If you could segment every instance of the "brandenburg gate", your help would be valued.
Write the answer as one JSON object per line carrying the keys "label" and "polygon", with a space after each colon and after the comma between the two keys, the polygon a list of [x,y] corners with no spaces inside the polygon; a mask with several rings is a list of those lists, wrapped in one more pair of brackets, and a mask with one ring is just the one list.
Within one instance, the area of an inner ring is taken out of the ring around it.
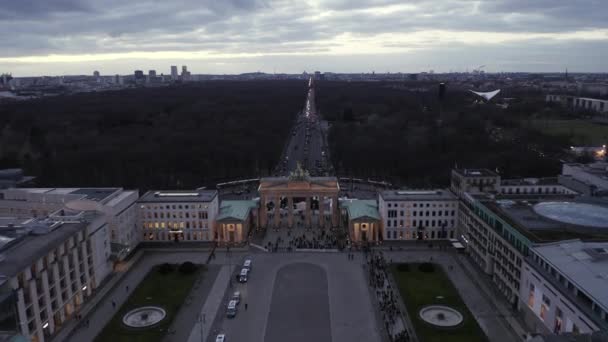
{"label": "brandenburg gate", "polygon": [[[269,177],[261,179],[258,191],[260,198],[259,218],[261,227],[268,227],[281,228],[281,217],[286,215],[289,229],[294,226],[294,211],[304,215],[304,227],[311,227],[316,223],[321,229],[330,224],[332,228],[339,226],[339,214],[338,203],[339,185],[336,177],[312,177],[298,165],[297,169],[288,177]],[[318,222],[312,222],[311,217],[316,209],[318,212]],[[269,215],[272,216],[269,223]]]}

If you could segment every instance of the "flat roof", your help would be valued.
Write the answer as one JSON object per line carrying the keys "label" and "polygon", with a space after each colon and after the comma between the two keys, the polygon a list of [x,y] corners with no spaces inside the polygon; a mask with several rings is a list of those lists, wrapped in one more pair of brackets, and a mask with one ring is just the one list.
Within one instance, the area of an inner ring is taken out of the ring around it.
{"label": "flat roof", "polygon": [[380,215],[378,211],[378,205],[376,200],[353,200],[348,199],[340,201],[340,206],[346,208],[350,219],[351,220],[362,218],[370,218],[375,220],[379,220],[381,219]]}
{"label": "flat roof", "polygon": [[[542,203],[553,203],[557,202],[570,203],[591,203],[582,198],[576,198],[573,196],[564,195],[560,196],[552,196],[548,198],[536,198],[531,195],[526,197],[497,197],[500,199],[481,198],[484,196],[474,196],[485,206],[495,214],[531,240],[536,242],[564,240],[578,238],[585,240],[608,240],[608,229],[557,221],[540,214],[535,210],[535,206]],[[593,205],[602,205],[602,202],[594,201]]]}
{"label": "flat roof", "polygon": [[453,171],[461,175],[469,177],[497,177],[498,175],[497,173],[488,169],[453,169]]}
{"label": "flat roof", "polygon": [[[6,249],[1,251],[4,258],[0,263],[0,276],[12,277],[31,265],[40,258],[46,255],[60,244],[71,236],[80,231],[85,230],[88,224],[87,222],[65,222],[59,224],[57,227],[47,233],[39,235],[35,235],[30,232],[25,235],[21,235],[13,233],[11,237],[8,232],[0,230],[0,234],[7,237],[17,240],[13,243]],[[48,224],[41,221],[39,224]]]}
{"label": "flat roof", "polygon": [[121,190],[121,188],[17,188],[13,189],[6,189],[12,191],[17,191],[25,193],[35,194],[54,195],[62,196],[71,195],[77,195],[83,199],[85,198],[94,201],[100,202],[105,200],[111,195],[116,192]]}
{"label": "flat roof", "polygon": [[222,201],[219,214],[216,220],[218,221],[230,219],[243,221],[247,219],[249,214],[251,210],[258,207],[258,201],[252,200],[225,200],[227,201]]}
{"label": "flat roof", "polygon": [[438,190],[391,190],[381,191],[380,195],[384,200],[391,201],[420,201],[457,200],[457,197],[449,190],[440,189]]}
{"label": "flat roof", "polygon": [[143,196],[140,197],[139,202],[145,203],[148,202],[164,203],[179,202],[211,202],[217,195],[217,190],[154,190],[146,192]]}
{"label": "flat roof", "polygon": [[534,178],[512,179],[501,179],[501,186],[510,186],[527,185],[532,186],[536,185],[540,186],[545,185],[559,185],[557,177],[548,177],[544,178]]}
{"label": "flat roof", "polygon": [[126,198],[130,196],[135,193],[137,192],[133,190],[128,190],[130,191],[125,191],[121,192],[118,196],[116,196],[105,204],[111,207],[112,207],[118,204]]}
{"label": "flat roof", "polygon": [[86,196],[86,200],[87,199],[94,201],[102,201],[120,189],[121,188],[80,188],[70,193],[75,194],[80,194]]}
{"label": "flat roof", "polygon": [[556,243],[536,246],[531,249],[559,272],[596,302],[602,306],[604,310],[608,310],[608,242],[585,242],[578,240],[572,240]]}

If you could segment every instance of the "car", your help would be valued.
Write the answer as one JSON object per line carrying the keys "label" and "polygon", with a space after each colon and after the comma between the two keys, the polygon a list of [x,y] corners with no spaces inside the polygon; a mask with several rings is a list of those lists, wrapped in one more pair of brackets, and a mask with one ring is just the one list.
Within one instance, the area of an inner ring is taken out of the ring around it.
{"label": "car", "polygon": [[236,301],[237,305],[241,303],[240,302],[241,295],[239,291],[235,291],[237,292],[234,292],[231,298],[231,301]]}
{"label": "car", "polygon": [[240,273],[239,276],[238,281],[242,283],[246,283],[248,280],[248,276],[249,270],[244,268],[243,268]]}
{"label": "car", "polygon": [[243,269],[248,269],[246,270],[251,271],[252,269],[252,260],[248,258],[247,260],[246,258],[243,264]]}
{"label": "car", "polygon": [[225,342],[226,340],[225,334],[218,334],[215,340],[215,342]]}
{"label": "car", "polygon": [[234,300],[230,300],[228,304],[226,314],[228,318],[233,318],[236,316],[237,310],[237,302]]}

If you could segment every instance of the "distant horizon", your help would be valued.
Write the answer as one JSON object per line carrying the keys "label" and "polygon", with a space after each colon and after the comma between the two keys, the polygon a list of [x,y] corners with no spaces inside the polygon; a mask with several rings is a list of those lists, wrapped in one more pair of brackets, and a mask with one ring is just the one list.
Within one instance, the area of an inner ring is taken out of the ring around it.
{"label": "distant horizon", "polygon": [[485,66],[486,72],[558,72],[568,69],[574,72],[596,73],[608,71],[608,1],[583,0],[579,1],[553,0],[536,1],[522,0],[419,0],[409,3],[399,0],[301,0],[297,2],[274,0],[233,0],[211,1],[184,0],[161,2],[155,0],[109,1],[102,3],[92,0],[59,0],[55,1],[8,1],[0,4],[0,71],[29,77],[39,75],[87,75],[98,69],[102,74],[128,74],[138,69],[167,70],[169,65],[187,65],[195,74],[238,74],[255,70],[291,74],[309,70],[333,70],[338,73],[359,73],[363,69],[380,73],[404,71],[412,73],[428,70],[444,73],[450,71],[462,72]]}
{"label": "distant horizon", "polygon": [[[325,71],[321,70],[304,71],[300,72],[284,72],[262,71],[259,70],[230,73],[198,73],[188,68],[192,76],[234,76],[259,73],[269,75],[302,75],[305,73],[312,76],[318,71],[322,74],[327,73],[347,75],[370,75],[375,73],[380,75],[389,74],[416,75],[425,73],[430,75],[458,74],[475,74],[474,70],[464,71],[435,71],[431,74],[430,70],[414,71],[388,71],[380,72],[372,70],[370,71],[362,71],[342,72],[327,70]],[[136,70],[141,70],[147,76],[150,70],[156,71],[156,76],[171,76],[170,71],[166,72],[159,72],[159,69],[143,69],[135,69],[129,73],[104,73],[100,70],[92,70],[88,73],[58,74],[42,74],[16,75],[8,71],[0,70],[0,74],[9,74],[14,78],[47,77],[78,77],[87,76],[94,77],[93,72],[99,71],[99,77],[132,76]],[[568,70],[552,71],[528,71],[524,70],[516,71],[500,71],[492,72],[483,70],[483,73],[487,75],[514,74],[567,74],[570,76],[575,75],[608,75],[608,71],[591,71],[581,72]],[[178,74],[181,74],[181,65],[178,65]]]}

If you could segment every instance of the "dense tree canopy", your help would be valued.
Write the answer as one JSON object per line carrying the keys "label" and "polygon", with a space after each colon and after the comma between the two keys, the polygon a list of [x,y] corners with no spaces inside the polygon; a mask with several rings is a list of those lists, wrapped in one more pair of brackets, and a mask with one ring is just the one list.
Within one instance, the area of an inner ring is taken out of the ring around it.
{"label": "dense tree canopy", "polygon": [[473,105],[475,99],[466,91],[448,87],[448,95],[441,105],[438,100],[438,88],[436,84],[418,82],[409,84],[398,83],[364,82],[318,82],[317,100],[323,116],[332,122],[329,137],[333,162],[339,174],[388,180],[400,184],[419,187],[426,187],[446,185],[449,181],[449,172],[456,164],[460,167],[484,167],[499,170],[504,177],[544,176],[558,174],[559,162],[557,158],[568,143],[568,138],[545,136],[534,130],[524,128],[523,122],[544,106],[539,94],[514,94],[519,97],[512,102],[508,109],[502,109],[493,104]]}
{"label": "dense tree canopy", "polygon": [[112,186],[135,187],[143,190],[151,188],[190,188],[229,179],[267,174],[277,162],[295,116],[305,103],[306,81],[263,81],[239,82],[216,81],[157,88],[144,88],[53,97],[32,101],[11,103],[0,106],[0,167],[24,167],[28,173],[38,177],[38,186]]}

